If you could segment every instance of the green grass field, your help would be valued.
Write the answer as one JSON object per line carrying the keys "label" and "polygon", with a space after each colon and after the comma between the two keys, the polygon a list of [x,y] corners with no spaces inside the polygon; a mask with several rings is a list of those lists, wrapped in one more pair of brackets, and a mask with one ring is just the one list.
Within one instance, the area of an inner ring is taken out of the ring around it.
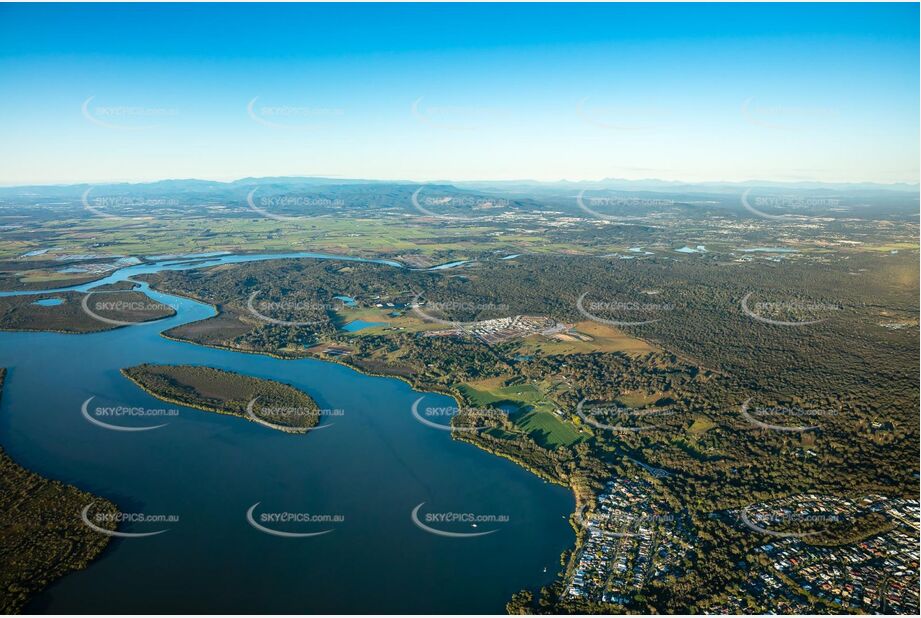
{"label": "green grass field", "polygon": [[555,415],[556,404],[546,399],[542,391],[533,384],[522,384],[511,386],[502,386],[503,379],[494,379],[472,384],[466,384],[459,386],[462,392],[474,406],[487,406],[499,403],[507,403],[519,409],[510,415],[511,420],[522,430],[543,446],[551,447],[563,445],[568,446],[578,442],[581,438],[580,432]]}
{"label": "green grass field", "polygon": [[[381,219],[349,219],[320,217],[291,222],[280,222],[260,217],[212,217],[191,216],[151,220],[72,219],[42,223],[42,240],[38,242],[9,241],[0,243],[0,259],[13,259],[27,251],[52,246],[56,248],[52,254],[94,253],[104,255],[147,255],[217,251],[246,252],[272,252],[309,251],[363,255],[390,254],[412,250],[427,254],[448,250],[461,253],[489,248],[493,244],[470,240],[470,236],[477,237],[482,230],[476,227],[440,228],[436,226],[406,225],[401,222]],[[98,245],[100,237],[106,238],[105,246]]]}
{"label": "green grass field", "polygon": [[698,416],[699,417],[695,417],[694,421],[688,431],[691,435],[701,435],[716,426],[716,423],[707,418]]}

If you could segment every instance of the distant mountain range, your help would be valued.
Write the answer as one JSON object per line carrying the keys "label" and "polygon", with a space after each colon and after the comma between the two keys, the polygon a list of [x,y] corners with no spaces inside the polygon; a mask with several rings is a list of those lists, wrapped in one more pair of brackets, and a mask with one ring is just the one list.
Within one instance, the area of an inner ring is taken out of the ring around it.
{"label": "distant mountain range", "polygon": [[594,182],[474,181],[424,183],[323,177],[251,177],[228,182],[193,179],[173,179],[142,183],[80,184],[0,188],[0,207],[42,210],[62,209],[92,212],[91,205],[128,216],[189,213],[246,216],[271,214],[285,216],[352,216],[355,212],[403,215],[494,217],[506,213],[542,212],[561,213],[573,217],[646,217],[669,212],[669,216],[689,219],[712,216],[756,216],[759,203],[768,212],[830,217],[886,218],[907,221],[917,221],[919,186],[902,183],[888,185],[871,183],[772,182],[768,181],[704,183],[688,183],[657,180],[606,179]]}
{"label": "distant mountain range", "polygon": [[255,178],[249,177],[227,182],[195,179],[166,179],[158,181],[133,183],[90,183],[47,185],[31,185],[0,187],[0,196],[21,196],[32,193],[46,197],[69,196],[87,189],[164,193],[217,193],[236,188],[309,186],[322,187],[365,185],[420,186],[447,186],[484,191],[500,191],[504,193],[559,194],[582,190],[593,191],[624,191],[663,192],[672,194],[709,193],[714,194],[741,193],[747,189],[815,191],[825,192],[872,193],[886,192],[919,193],[919,184],[901,183],[884,184],[867,182],[853,183],[830,183],[809,181],[787,182],[756,180],[740,182],[702,182],[698,183],[652,179],[635,180],[610,178],[594,181],[555,181],[551,182],[528,180],[476,181],[459,181],[443,180],[423,183],[406,180],[377,180],[352,178],[283,176]]}
{"label": "distant mountain range", "polygon": [[608,178],[597,181],[572,181],[542,182],[526,180],[512,181],[453,182],[455,186],[462,187],[503,189],[509,191],[576,191],[583,190],[632,191],[646,191],[674,193],[740,193],[748,189],[815,191],[874,192],[896,192],[919,193],[919,184],[899,183],[886,184],[865,182],[857,183],[830,183],[811,181],[787,182],[756,180],[733,182],[704,182],[696,183],[655,179],[630,180],[630,179]]}

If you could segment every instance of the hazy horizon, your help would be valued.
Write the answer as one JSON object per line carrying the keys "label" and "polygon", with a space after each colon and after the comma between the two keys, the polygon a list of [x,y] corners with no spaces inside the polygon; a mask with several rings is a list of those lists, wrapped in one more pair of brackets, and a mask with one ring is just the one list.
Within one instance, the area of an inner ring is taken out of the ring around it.
{"label": "hazy horizon", "polygon": [[653,177],[629,178],[613,177],[577,180],[564,178],[541,180],[530,178],[471,179],[441,178],[418,179],[408,178],[380,178],[357,176],[315,175],[292,175],[249,175],[225,178],[190,177],[171,177],[144,179],[105,179],[93,181],[54,181],[30,183],[0,183],[0,188],[41,187],[59,187],[89,185],[115,185],[119,184],[138,185],[172,182],[208,182],[231,184],[247,181],[288,180],[321,180],[349,182],[425,184],[452,183],[465,184],[518,184],[551,185],[563,184],[584,185],[608,183],[660,183],[664,185],[691,186],[741,186],[756,185],[760,183],[782,187],[800,185],[819,185],[825,187],[852,186],[872,186],[884,189],[893,188],[919,189],[919,182],[904,181],[882,182],[853,180],[845,181],[829,181],[809,179],[784,181],[759,178],[732,181],[728,180],[699,180],[669,179]]}
{"label": "hazy horizon", "polygon": [[0,607],[7,615],[497,616],[783,616],[919,614],[919,391],[919,169],[921,165],[921,3],[316,2],[0,4],[0,354]]}

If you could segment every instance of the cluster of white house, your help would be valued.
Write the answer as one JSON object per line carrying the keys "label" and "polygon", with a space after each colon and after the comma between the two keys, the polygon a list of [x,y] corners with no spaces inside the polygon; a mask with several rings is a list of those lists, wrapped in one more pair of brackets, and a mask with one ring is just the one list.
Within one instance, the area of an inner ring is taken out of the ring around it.
{"label": "cluster of white house", "polygon": [[587,537],[577,557],[567,589],[568,596],[599,602],[624,604],[649,581],[673,573],[691,547],[684,527],[664,506],[651,502],[648,482],[636,478],[611,480],[598,499],[596,511],[584,518]]}

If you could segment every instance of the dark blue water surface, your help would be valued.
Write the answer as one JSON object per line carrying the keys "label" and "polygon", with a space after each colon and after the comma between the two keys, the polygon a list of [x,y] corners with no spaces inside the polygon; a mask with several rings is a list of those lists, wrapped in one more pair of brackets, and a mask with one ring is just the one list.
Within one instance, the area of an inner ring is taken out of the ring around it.
{"label": "dark blue water surface", "polygon": [[360,320],[353,320],[341,328],[347,332],[357,332],[369,328],[389,325],[385,322],[372,322]]}
{"label": "dark blue water surface", "polygon": [[[421,394],[396,379],[365,376],[343,366],[311,359],[292,361],[202,347],[161,338],[161,330],[213,315],[210,306],[152,291],[154,299],[177,306],[177,315],[162,321],[93,334],[0,333],[0,365],[9,369],[0,406],[0,443],[15,460],[27,468],[113,500],[123,512],[179,516],[175,523],[120,523],[119,531],[134,532],[169,529],[156,537],[114,539],[102,555],[86,569],[66,576],[33,599],[27,612],[86,613],[188,612],[341,613],[501,613],[512,592],[549,583],[558,569],[559,554],[575,540],[565,518],[574,506],[570,491],[546,483],[517,466],[415,421],[410,406]],[[329,427],[302,435],[282,433],[242,419],[166,404],[143,392],[119,373],[121,368],[144,362],[205,365],[289,383],[310,393],[324,409],[342,410],[322,422]],[[90,423],[81,415],[81,403],[94,396],[92,406],[177,407],[179,415],[155,419],[106,419],[121,425],[169,424],[153,431],[117,432]],[[342,516],[340,523],[265,524],[291,532],[334,530],[322,536],[286,539],[256,531],[246,520],[247,509],[259,501],[259,512],[291,512]],[[498,530],[481,537],[448,538],[427,533],[414,524],[409,513],[424,501],[422,512],[506,515],[509,523],[429,524],[446,530],[468,532]],[[455,403],[442,395],[426,394],[423,406],[451,406]],[[154,266],[125,268],[102,282],[110,283]],[[206,261],[238,261],[240,255]]]}

